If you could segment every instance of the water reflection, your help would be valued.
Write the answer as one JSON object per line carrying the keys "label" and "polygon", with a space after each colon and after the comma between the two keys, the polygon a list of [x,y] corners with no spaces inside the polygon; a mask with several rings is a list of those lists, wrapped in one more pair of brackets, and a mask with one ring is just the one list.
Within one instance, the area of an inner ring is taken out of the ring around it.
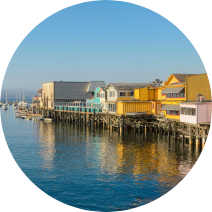
{"label": "water reflection", "polygon": [[40,148],[40,152],[41,156],[43,159],[43,168],[50,169],[54,168],[54,159],[56,150],[55,147],[55,126],[49,123],[39,122],[38,127],[38,133],[39,141],[41,145]]}
{"label": "water reflection", "polygon": [[167,192],[183,179],[183,178],[190,170],[198,158],[202,150],[202,145],[196,145],[196,142],[183,144],[180,140],[176,142],[173,140],[168,141],[166,136],[162,136],[152,133],[136,134],[132,131],[127,133],[124,137],[120,136],[116,131],[103,130],[81,126],[75,126],[64,123],[57,123],[33,122],[14,118],[13,110],[9,110],[1,114],[2,122],[5,135],[8,145],[17,163],[24,172],[38,187],[51,196],[62,202],[82,209],[98,211],[105,211],[124,210],[148,203],[158,198]]}

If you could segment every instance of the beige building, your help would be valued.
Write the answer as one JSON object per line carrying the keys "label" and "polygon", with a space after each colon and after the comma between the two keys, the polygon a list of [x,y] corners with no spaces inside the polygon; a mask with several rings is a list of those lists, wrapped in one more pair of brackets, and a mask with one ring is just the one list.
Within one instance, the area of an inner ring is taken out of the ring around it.
{"label": "beige building", "polygon": [[54,82],[49,82],[51,83],[43,83],[42,85],[41,100],[42,98],[40,106],[43,107],[49,108],[53,108],[54,106]]}

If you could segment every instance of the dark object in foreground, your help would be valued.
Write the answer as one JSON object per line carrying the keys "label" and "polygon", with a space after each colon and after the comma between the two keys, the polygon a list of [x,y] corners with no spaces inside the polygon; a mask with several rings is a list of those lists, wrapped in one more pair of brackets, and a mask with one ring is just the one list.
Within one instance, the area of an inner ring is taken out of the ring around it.
{"label": "dark object in foreground", "polygon": [[13,159],[11,155],[7,150],[7,147],[3,146],[0,146],[0,166],[17,166],[17,165]]}

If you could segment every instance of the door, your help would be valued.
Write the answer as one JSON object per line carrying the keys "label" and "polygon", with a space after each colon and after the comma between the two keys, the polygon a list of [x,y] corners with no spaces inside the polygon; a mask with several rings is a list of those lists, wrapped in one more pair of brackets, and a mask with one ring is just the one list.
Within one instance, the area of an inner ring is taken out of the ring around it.
{"label": "door", "polygon": [[161,104],[156,104],[156,114],[159,115],[160,115],[161,109]]}

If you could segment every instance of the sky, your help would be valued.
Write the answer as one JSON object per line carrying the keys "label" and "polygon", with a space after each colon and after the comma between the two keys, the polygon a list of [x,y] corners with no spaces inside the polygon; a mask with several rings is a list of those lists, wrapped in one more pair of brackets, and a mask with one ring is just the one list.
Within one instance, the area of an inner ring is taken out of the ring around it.
{"label": "sky", "polygon": [[88,2],[69,7],[54,14],[42,22],[30,32],[17,49],[10,62],[3,82],[2,91],[6,90],[15,96],[15,91],[21,91],[21,86],[30,97],[32,93],[37,91],[35,90],[42,87],[42,83],[61,80],[68,81],[78,81],[103,80],[107,84],[111,82],[136,82],[149,82],[157,78],[164,81],[173,73],[204,73],[206,72],[202,62],[198,54],[193,46],[183,33],[170,22],[158,14],[143,7],[124,2],[106,1],[97,1],[95,2]]}

